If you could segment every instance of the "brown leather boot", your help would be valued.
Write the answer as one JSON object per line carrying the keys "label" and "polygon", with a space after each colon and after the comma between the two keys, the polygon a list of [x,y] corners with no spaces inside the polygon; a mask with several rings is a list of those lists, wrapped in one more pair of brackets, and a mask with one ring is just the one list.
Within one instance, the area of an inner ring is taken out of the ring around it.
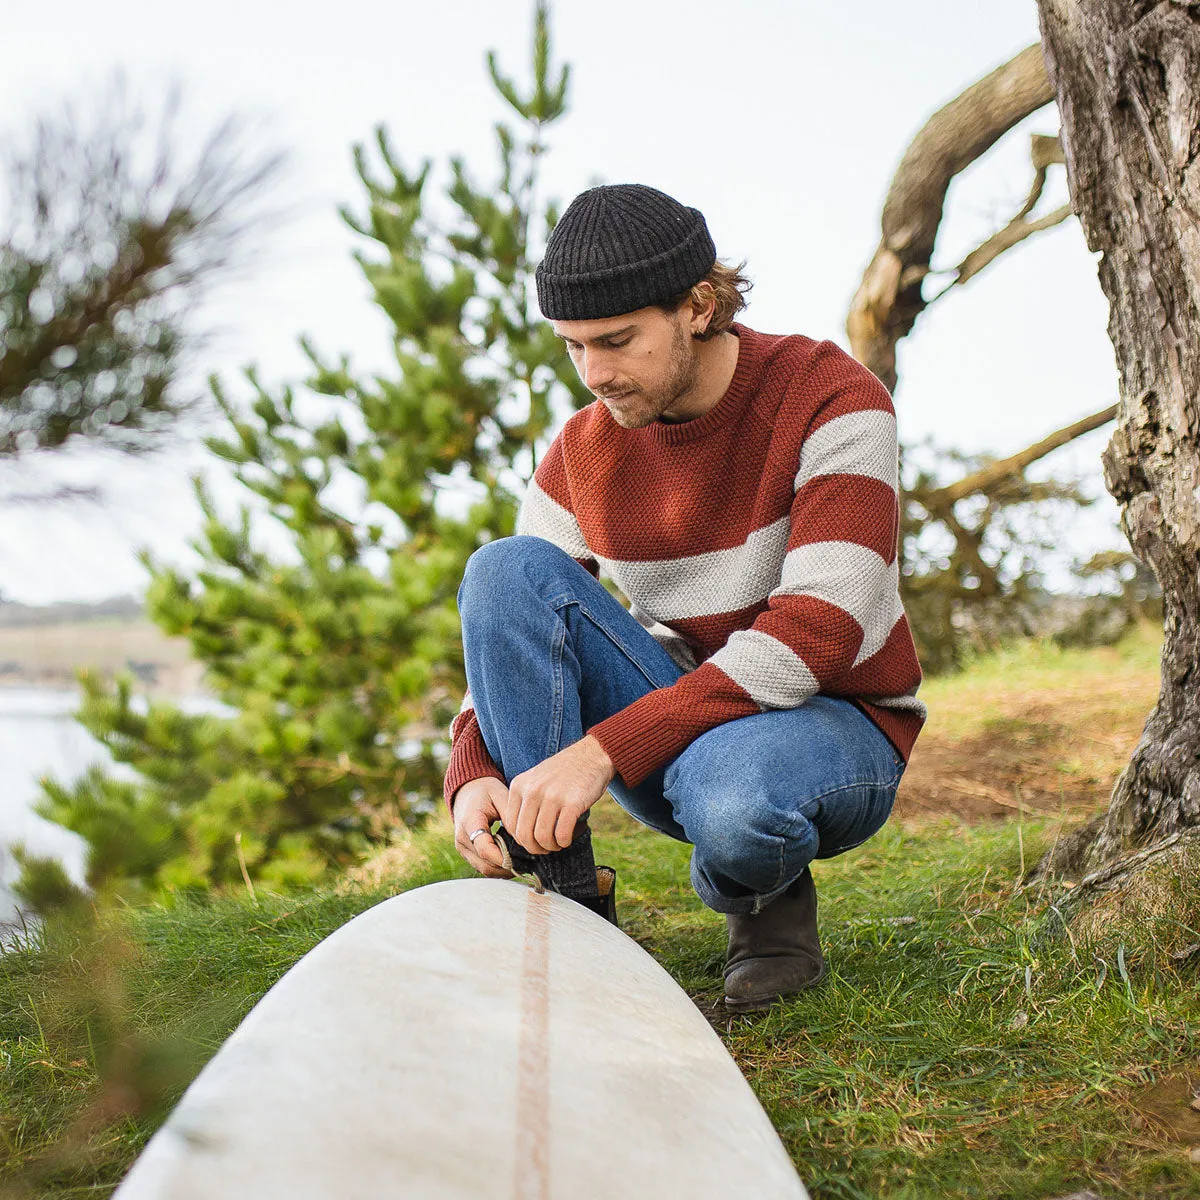
{"label": "brown leather boot", "polygon": [[758,913],[751,915],[727,914],[728,954],[724,975],[726,1008],[739,1012],[765,1009],[782,997],[797,993],[815,985],[825,975],[825,964],[819,943],[817,927],[817,898],[811,872],[806,868],[787,890]]}

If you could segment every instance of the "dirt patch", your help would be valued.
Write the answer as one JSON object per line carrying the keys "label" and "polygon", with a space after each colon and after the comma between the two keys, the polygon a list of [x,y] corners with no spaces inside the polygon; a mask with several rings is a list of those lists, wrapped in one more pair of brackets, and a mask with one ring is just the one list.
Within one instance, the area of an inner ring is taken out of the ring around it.
{"label": "dirt patch", "polygon": [[1049,693],[1017,691],[989,695],[988,714],[963,735],[949,736],[940,725],[936,709],[918,740],[898,794],[895,813],[901,820],[954,815],[971,822],[1010,819],[1020,814],[1083,816],[1106,806],[1117,777],[1129,759],[1157,695],[1158,675],[1140,671],[1136,676],[1088,682],[1088,687]]}
{"label": "dirt patch", "polygon": [[1200,1146],[1200,1085],[1200,1063],[1192,1070],[1163,1078],[1154,1084],[1133,1094],[1130,1098],[1133,1108],[1159,1133],[1174,1141],[1189,1145]]}

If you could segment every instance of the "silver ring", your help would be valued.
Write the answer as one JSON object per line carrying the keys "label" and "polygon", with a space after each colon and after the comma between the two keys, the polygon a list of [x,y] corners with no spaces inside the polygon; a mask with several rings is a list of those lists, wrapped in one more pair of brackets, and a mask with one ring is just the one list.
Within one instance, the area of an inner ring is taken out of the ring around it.
{"label": "silver ring", "polygon": [[469,834],[469,841],[473,844],[477,837],[488,832],[487,828],[480,828]]}

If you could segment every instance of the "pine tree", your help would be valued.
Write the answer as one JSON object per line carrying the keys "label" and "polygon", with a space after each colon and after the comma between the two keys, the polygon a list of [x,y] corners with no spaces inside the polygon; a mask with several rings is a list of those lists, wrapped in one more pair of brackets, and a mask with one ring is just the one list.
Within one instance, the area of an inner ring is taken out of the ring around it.
{"label": "pine tree", "polygon": [[[184,390],[182,368],[202,341],[185,319],[202,291],[246,255],[249,238],[271,214],[252,211],[254,202],[283,165],[280,155],[248,155],[237,122],[229,118],[213,131],[195,161],[181,161],[173,125],[181,100],[174,90],[148,129],[147,114],[127,96],[121,75],[84,110],[68,105],[61,114],[43,114],[7,159],[1,180],[6,226],[0,234],[0,461],[81,441],[131,453],[154,449],[182,415],[199,401]],[[143,162],[150,141],[156,147],[150,160]]]}
{"label": "pine tree", "polygon": [[[346,357],[327,363],[309,341],[300,342],[314,370],[301,388],[267,389],[252,366],[244,373],[251,395],[243,402],[214,376],[210,386],[227,424],[209,444],[251,495],[228,520],[196,481],[205,525],[195,546],[204,563],[194,575],[145,558],[152,575],[147,611],[166,633],[187,637],[214,693],[235,715],[189,715],[165,703],[139,711],[128,679],[111,684],[85,674],[81,722],[139,777],[132,783],[97,769],[72,788],[48,782],[41,813],[85,835],[93,846],[91,882],[141,880],[152,886],[201,887],[246,876],[279,886],[309,880],[388,838],[397,825],[418,823],[440,797],[448,727],[466,685],[455,596],[468,556],[484,541],[513,532],[517,503],[557,418],[590,400],[549,327],[532,313],[531,267],[558,214],[536,192],[546,129],[565,114],[569,69],[553,70],[546,6],[535,8],[531,87],[524,91],[488,56],[491,81],[519,124],[496,124],[499,176],[491,187],[477,184],[462,159],[450,159],[445,199],[430,200],[432,163],[406,170],[382,125],[374,131],[378,164],[357,144],[353,158],[366,195],[365,213],[339,212],[366,245],[354,255],[393,326],[396,369],[388,378],[357,375]],[[288,533],[292,561],[272,557],[256,545],[256,514],[264,511]],[[473,496],[465,514],[454,514],[450,497],[467,487]],[[353,508],[334,498],[354,493]]]}

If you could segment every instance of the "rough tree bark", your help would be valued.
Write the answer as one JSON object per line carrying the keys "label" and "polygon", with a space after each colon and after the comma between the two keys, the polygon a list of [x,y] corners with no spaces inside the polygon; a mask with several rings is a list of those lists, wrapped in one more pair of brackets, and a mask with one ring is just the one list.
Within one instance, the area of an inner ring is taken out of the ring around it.
{"label": "rough tree bark", "polygon": [[1200,287],[1200,4],[1191,0],[1038,0],[1046,61],[1058,99],[1070,191],[1090,248],[1101,253],[1098,278],[1110,304],[1109,330],[1121,374],[1118,426],[1104,457],[1106,484],[1122,508],[1122,524],[1136,555],[1154,570],[1163,590],[1166,619],[1160,696],[1105,814],[1060,847],[1038,872],[1091,870],[1130,851],[1200,823]]}

